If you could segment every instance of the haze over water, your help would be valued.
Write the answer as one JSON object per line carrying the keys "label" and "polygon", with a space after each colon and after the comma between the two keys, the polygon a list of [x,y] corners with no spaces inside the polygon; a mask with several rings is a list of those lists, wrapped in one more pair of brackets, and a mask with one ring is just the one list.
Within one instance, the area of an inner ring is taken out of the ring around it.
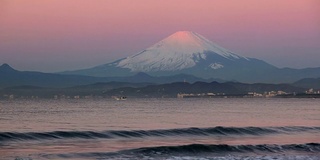
{"label": "haze over water", "polygon": [[320,116],[319,99],[281,99],[277,98],[265,99],[233,98],[221,99],[217,98],[211,99],[144,99],[129,99],[125,101],[117,101],[109,99],[51,100],[18,100],[10,101],[4,100],[0,101],[0,159],[117,159],[240,159],[269,159],[273,158],[284,159],[320,159]]}

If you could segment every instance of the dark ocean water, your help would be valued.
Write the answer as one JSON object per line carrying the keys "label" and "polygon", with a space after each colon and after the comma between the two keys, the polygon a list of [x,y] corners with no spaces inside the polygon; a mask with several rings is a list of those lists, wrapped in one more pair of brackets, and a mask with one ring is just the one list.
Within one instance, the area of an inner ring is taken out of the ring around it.
{"label": "dark ocean water", "polygon": [[32,160],[37,159],[144,159],[170,159],[174,160],[187,159],[199,159],[203,160],[212,159],[286,159],[320,159],[320,99],[189,99],[130,99],[126,101],[117,101],[109,99],[52,100],[24,100],[0,101],[0,159]]}

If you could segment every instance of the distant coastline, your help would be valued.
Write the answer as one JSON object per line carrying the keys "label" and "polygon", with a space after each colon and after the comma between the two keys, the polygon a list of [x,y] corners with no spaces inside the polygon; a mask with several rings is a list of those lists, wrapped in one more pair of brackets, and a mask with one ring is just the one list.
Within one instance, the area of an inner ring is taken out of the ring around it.
{"label": "distant coastline", "polygon": [[95,77],[75,75],[66,75],[43,73],[39,72],[19,71],[14,69],[7,64],[3,64],[0,68],[0,99],[35,99],[39,98],[56,99],[104,98],[108,98],[115,96],[135,97],[156,98],[174,98],[178,97],[183,98],[228,98],[232,97],[241,98],[261,98],[265,97],[298,98],[318,98],[320,93],[320,78],[305,78],[292,83],[283,83],[279,84],[267,83],[244,83],[233,81],[227,81],[220,79],[203,79],[192,75],[182,74],[167,76],[151,76],[142,72],[136,74],[132,76],[124,77]]}
{"label": "distant coastline", "polygon": [[282,84],[283,85],[269,84],[253,84],[233,83],[229,82],[225,83],[211,82],[212,83],[201,82],[191,83],[181,82],[153,85],[143,84],[121,83],[121,85],[115,82],[111,83],[101,83],[89,85],[64,88],[47,88],[32,86],[19,86],[0,89],[0,99],[68,99],[83,99],[106,98],[112,98],[112,96],[124,96],[129,98],[320,98],[320,89],[305,89]]}

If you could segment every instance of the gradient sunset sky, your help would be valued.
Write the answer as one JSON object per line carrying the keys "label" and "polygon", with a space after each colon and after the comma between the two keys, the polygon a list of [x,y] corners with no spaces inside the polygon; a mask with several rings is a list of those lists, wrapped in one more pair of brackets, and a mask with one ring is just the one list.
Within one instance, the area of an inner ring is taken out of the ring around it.
{"label": "gradient sunset sky", "polygon": [[197,32],[213,42],[238,54],[244,56],[261,59],[278,67],[304,68],[309,67],[320,67],[320,0],[162,0],[48,0],[0,0],[0,64],[7,63],[19,70],[32,70],[50,72],[87,68],[110,62],[114,60],[135,54],[177,31],[184,30]]}

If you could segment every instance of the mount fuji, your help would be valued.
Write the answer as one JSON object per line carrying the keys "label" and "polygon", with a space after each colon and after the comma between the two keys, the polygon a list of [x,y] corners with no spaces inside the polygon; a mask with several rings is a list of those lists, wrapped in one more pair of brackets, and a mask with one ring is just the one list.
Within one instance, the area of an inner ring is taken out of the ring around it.
{"label": "mount fuji", "polygon": [[[172,35],[150,47],[136,55],[123,59],[116,63],[113,64],[118,67],[127,68],[134,72],[136,71],[141,72],[148,72],[171,71],[177,71],[195,67],[203,61],[209,60],[210,56],[215,56],[229,61],[242,60],[250,60],[245,57],[239,56],[213,43],[197,33],[184,31],[180,31]],[[224,64],[218,59],[211,61],[207,68],[216,69],[223,68]]]}
{"label": "mount fuji", "polygon": [[258,59],[241,56],[219,46],[197,33],[188,31],[180,31],[175,33],[146,49],[135,55],[120,59],[113,62],[87,69],[63,72],[63,74],[72,74],[92,76],[102,77],[125,76],[131,76],[141,72],[143,72],[153,76],[167,76],[179,74],[188,74],[203,78],[214,78],[244,82],[266,82],[279,83],[292,82],[299,79],[309,77],[311,77],[307,75],[320,76],[319,68],[312,70],[307,73],[300,73],[300,70],[292,69],[280,69],[263,61]]}

